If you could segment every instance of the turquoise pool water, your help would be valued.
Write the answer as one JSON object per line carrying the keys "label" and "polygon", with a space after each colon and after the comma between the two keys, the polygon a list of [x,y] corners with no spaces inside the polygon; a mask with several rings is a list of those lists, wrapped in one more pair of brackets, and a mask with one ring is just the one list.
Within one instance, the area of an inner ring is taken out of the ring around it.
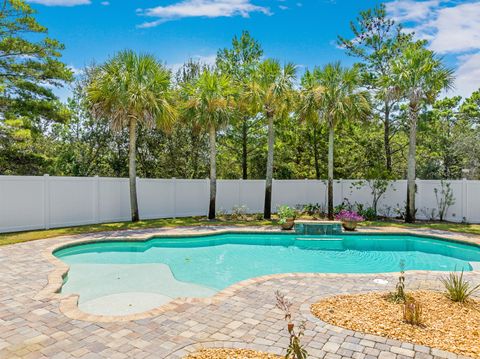
{"label": "turquoise pool water", "polygon": [[[366,235],[304,236],[293,234],[224,234],[198,237],[168,238],[155,238],[145,242],[114,241],[79,245],[59,250],[53,254],[71,266],[62,292],[80,294],[80,306],[84,305],[87,311],[92,312],[105,301],[124,299],[128,302],[135,302],[132,298],[150,298],[151,302],[165,301],[184,296],[208,296],[238,281],[269,274],[299,272],[344,273],[378,273],[399,271],[399,264],[402,259],[407,270],[430,270],[435,271],[472,270],[471,262],[480,262],[480,248],[476,246],[430,238],[402,235]],[[126,303],[131,307],[137,308],[131,303]]]}

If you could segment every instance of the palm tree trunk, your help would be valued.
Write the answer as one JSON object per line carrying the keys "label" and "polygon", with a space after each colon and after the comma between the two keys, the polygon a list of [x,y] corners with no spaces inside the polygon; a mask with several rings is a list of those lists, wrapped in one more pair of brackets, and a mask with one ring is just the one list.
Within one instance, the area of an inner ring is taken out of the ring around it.
{"label": "palm tree trunk", "polygon": [[386,163],[386,168],[388,173],[392,173],[392,152],[390,142],[390,106],[388,102],[389,101],[385,101],[384,118],[384,147]]}
{"label": "palm tree trunk", "polygon": [[410,223],[415,222],[415,190],[416,168],[416,134],[417,130],[418,106],[416,103],[410,103],[409,113],[410,119],[409,144],[408,160],[407,177],[407,196],[406,211],[405,222]]}
{"label": "palm tree trunk", "polygon": [[210,148],[210,197],[208,219],[215,219],[216,207],[216,130],[214,126],[210,126],[209,132]]}
{"label": "palm tree trunk", "polygon": [[314,162],[316,178],[318,180],[320,180],[320,172],[319,159],[319,155],[317,139],[317,131],[315,127],[313,129],[313,142],[314,158]]}
{"label": "palm tree trunk", "polygon": [[264,219],[271,219],[271,211],[272,191],[273,171],[274,149],[274,133],[273,114],[267,112],[268,124],[268,153],[267,157],[266,180],[265,194],[264,207]]}
{"label": "palm tree trunk", "polygon": [[131,119],[129,125],[129,174],[130,196],[131,214],[132,222],[137,222],[139,219],[139,215],[137,198],[136,181],[136,131],[137,123],[136,119]]}
{"label": "palm tree trunk", "polygon": [[247,160],[248,154],[248,150],[247,146],[248,142],[248,127],[247,118],[243,118],[242,129],[242,177],[244,180],[248,179],[248,164]]}
{"label": "palm tree trunk", "polygon": [[334,166],[334,128],[333,124],[329,121],[329,137],[328,160],[328,219],[333,221],[334,217],[333,194],[333,188]]}

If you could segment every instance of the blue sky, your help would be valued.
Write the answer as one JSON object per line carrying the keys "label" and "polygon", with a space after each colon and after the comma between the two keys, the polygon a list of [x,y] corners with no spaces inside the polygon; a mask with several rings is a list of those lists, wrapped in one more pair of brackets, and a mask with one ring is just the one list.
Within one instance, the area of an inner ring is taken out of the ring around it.
{"label": "blue sky", "polygon": [[[350,36],[349,21],[354,19],[360,10],[375,6],[381,2],[376,0],[49,0],[28,0],[38,11],[38,20],[49,29],[49,35],[65,43],[64,61],[77,70],[93,62],[102,62],[117,51],[127,48],[154,54],[174,69],[189,58],[196,58],[211,64],[218,48],[229,46],[233,36],[247,30],[262,43],[266,56],[296,63],[300,69],[339,60],[348,65],[355,60],[348,57],[335,44],[337,34]],[[394,0],[386,2],[390,15],[405,24],[408,31],[415,30],[417,37],[429,40],[430,47],[444,57],[447,64],[457,71],[456,94],[467,95],[480,86],[480,1],[460,0]],[[66,97],[66,91],[61,92],[62,97]]]}

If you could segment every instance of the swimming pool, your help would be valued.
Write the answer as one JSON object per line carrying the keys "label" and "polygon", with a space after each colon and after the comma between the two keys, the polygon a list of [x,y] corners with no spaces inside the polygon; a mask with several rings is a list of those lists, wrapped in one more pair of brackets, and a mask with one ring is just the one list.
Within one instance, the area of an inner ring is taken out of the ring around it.
{"label": "swimming pool", "polygon": [[406,270],[428,270],[435,271],[472,270],[472,265],[480,261],[480,247],[472,245],[425,237],[406,235],[343,234],[331,236],[307,236],[295,234],[269,233],[229,233],[192,237],[168,237],[154,238],[144,242],[132,241],[112,241],[76,245],[55,251],[54,255],[69,265],[70,269],[61,292],[79,294],[79,308],[89,313],[114,315],[139,312],[155,307],[178,297],[207,297],[239,281],[268,274],[317,272],[322,273],[379,273],[399,271],[400,261],[404,261]]}

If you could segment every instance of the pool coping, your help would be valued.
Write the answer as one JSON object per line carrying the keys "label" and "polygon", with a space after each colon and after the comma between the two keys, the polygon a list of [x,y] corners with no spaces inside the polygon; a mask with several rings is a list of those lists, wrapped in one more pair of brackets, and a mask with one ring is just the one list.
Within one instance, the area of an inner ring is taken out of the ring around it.
{"label": "pool coping", "polygon": [[[213,304],[220,302],[230,297],[243,288],[273,279],[290,278],[331,278],[374,277],[378,278],[396,276],[398,272],[345,274],[339,273],[288,273],[274,274],[251,278],[235,283],[210,297],[204,298],[183,297],[177,298],[167,303],[143,312],[119,316],[100,315],[83,312],[78,305],[79,294],[64,294],[60,292],[70,267],[53,254],[58,250],[82,244],[117,241],[145,242],[155,237],[199,237],[230,233],[283,233],[287,234],[292,232],[282,231],[277,227],[236,227],[232,226],[216,227],[187,227],[139,231],[108,232],[103,234],[95,233],[70,237],[65,236],[57,238],[60,242],[46,248],[42,254],[55,268],[48,274],[46,286],[33,297],[37,300],[59,300],[59,311],[69,318],[82,321],[107,323],[116,322],[125,322],[155,317],[169,311],[180,311],[182,305],[194,303]],[[410,229],[391,227],[364,227],[359,230],[348,235],[375,234],[393,234],[413,235],[459,243],[470,244],[480,247],[480,236],[438,230],[424,229]],[[410,274],[424,274],[431,271],[418,270],[406,271]],[[480,266],[473,266],[471,273],[480,273]],[[449,273],[440,271],[434,273]]]}

